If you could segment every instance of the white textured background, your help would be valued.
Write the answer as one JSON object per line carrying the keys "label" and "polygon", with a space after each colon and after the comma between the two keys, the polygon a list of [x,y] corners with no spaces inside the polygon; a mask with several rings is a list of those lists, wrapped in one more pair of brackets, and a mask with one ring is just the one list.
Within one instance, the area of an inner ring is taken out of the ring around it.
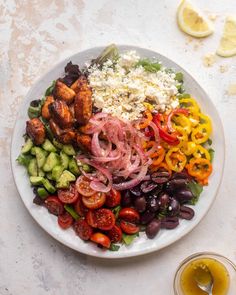
{"label": "white textured background", "polygon": [[[204,55],[215,51],[222,31],[225,16],[236,12],[235,0],[194,1],[208,14],[216,13],[215,34],[204,40],[192,40],[178,30],[175,19],[176,8],[179,1],[171,0],[93,0],[53,0],[0,0],[0,171],[1,179],[0,202],[0,295],[46,295],[72,295],[129,294],[172,295],[172,283],[175,270],[181,260],[190,254],[199,251],[209,250],[221,253],[236,261],[236,205],[235,196],[236,187],[235,176],[236,158],[235,154],[236,136],[235,116],[236,112],[236,96],[227,94],[228,85],[236,83],[236,57],[225,59],[218,57],[214,65],[208,68],[203,66],[202,59]],[[198,227],[180,241],[161,251],[141,257],[117,261],[105,261],[84,256],[65,247],[48,236],[33,220],[25,209],[14,185],[10,168],[10,143],[12,130],[19,106],[31,85],[52,66],[63,58],[76,52],[94,46],[113,43],[136,45],[155,50],[174,60],[190,72],[208,93],[218,109],[224,125],[226,138],[226,163],[223,181],[216,200],[211,210]],[[227,66],[227,71],[223,73],[219,72],[220,66]]]}

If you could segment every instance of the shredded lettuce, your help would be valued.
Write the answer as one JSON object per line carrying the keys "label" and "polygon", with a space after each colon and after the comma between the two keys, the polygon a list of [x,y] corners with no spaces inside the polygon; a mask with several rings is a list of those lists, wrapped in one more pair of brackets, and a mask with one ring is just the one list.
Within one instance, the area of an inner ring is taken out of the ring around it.
{"label": "shredded lettuce", "polygon": [[190,190],[192,193],[194,197],[191,201],[190,203],[191,205],[195,205],[197,203],[201,193],[202,193],[203,189],[203,187],[199,184],[196,182],[192,180],[192,181],[187,184],[187,186]]}
{"label": "shredded lettuce", "polygon": [[140,236],[139,235],[138,233],[130,235],[125,234],[125,233],[122,234],[122,238],[123,242],[127,245],[130,245],[136,237]]}
{"label": "shredded lettuce", "polygon": [[143,59],[139,60],[136,64],[136,67],[142,66],[145,70],[145,71],[154,73],[160,70],[161,68],[161,64],[158,62],[154,62],[149,59]]}

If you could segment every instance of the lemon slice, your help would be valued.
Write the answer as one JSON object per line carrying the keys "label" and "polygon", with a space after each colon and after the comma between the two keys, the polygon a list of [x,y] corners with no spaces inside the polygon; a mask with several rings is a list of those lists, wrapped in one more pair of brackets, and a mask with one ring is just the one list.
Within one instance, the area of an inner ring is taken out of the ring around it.
{"label": "lemon slice", "polygon": [[236,54],[236,17],[230,16],[226,18],[226,19],[224,27],[224,31],[218,48],[216,52],[219,55],[224,57],[228,57],[232,56]]}
{"label": "lemon slice", "polygon": [[190,35],[194,37],[198,37],[199,38],[208,36],[213,33],[213,27],[211,23],[207,18],[202,15],[200,11],[193,7],[191,3],[186,0],[182,0],[178,8],[177,14],[177,18],[178,24],[181,30]]}

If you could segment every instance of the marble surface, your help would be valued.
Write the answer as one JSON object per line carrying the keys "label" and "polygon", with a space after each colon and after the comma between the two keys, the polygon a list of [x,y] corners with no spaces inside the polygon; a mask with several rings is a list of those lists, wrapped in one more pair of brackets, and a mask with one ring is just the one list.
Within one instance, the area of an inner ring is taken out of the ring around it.
{"label": "marble surface", "polygon": [[[0,0],[0,158],[1,179],[0,202],[0,295],[32,294],[37,295],[68,295],[129,294],[132,289],[133,294],[173,295],[172,284],[175,271],[180,261],[191,253],[208,250],[223,254],[236,262],[236,227],[235,194],[236,188],[235,175],[236,158],[235,154],[236,136],[235,128],[236,96],[227,92],[229,85],[236,83],[236,57],[225,59],[218,57],[210,68],[203,65],[203,58],[206,54],[215,52],[223,27],[225,16],[236,12],[235,0],[194,1],[210,16],[216,15],[214,35],[204,40],[194,40],[181,33],[176,25],[175,16],[178,1],[170,0],[161,1],[151,0],[147,1],[141,0],[99,0],[95,1],[69,0]],[[11,135],[19,106],[30,87],[43,73],[63,58],[83,49],[100,45],[106,45],[112,42],[141,46],[155,50],[174,60],[190,72],[209,94],[219,112],[224,125],[226,141],[226,160],[223,180],[215,202],[208,214],[194,230],[181,240],[161,251],[140,257],[116,261],[96,259],[79,254],[55,241],[36,224],[25,208],[15,187],[10,167],[10,147]]]}

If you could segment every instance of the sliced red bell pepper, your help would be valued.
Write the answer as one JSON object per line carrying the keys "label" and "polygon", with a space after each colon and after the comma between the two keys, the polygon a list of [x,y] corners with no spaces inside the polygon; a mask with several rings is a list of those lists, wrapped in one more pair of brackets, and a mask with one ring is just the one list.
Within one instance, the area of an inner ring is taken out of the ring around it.
{"label": "sliced red bell pepper", "polygon": [[167,125],[168,129],[170,132],[174,132],[175,131],[172,126],[171,120],[174,115],[177,114],[183,114],[187,116],[189,115],[189,111],[188,109],[180,108],[178,109],[172,110],[169,114],[167,118]]}
{"label": "sliced red bell pepper", "polygon": [[163,115],[161,114],[157,114],[153,116],[153,121],[157,126],[159,130],[159,134],[162,139],[166,142],[171,145],[178,145],[180,141],[179,140],[177,137],[177,135],[169,134],[166,130],[166,126],[162,126],[161,121],[163,121]]}

